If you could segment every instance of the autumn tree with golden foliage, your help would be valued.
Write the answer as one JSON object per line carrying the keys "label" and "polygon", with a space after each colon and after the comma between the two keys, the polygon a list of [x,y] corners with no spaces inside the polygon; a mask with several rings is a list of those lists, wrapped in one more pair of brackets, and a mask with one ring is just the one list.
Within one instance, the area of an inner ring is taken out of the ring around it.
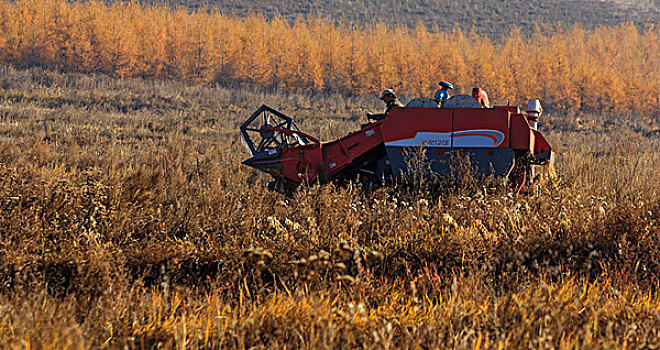
{"label": "autumn tree with golden foliage", "polygon": [[245,83],[299,90],[335,90],[361,93],[390,87],[411,97],[432,94],[438,80],[450,80],[457,88],[456,93],[469,93],[473,85],[485,88],[494,102],[518,104],[528,97],[541,98],[546,105],[560,108],[660,114],[660,84],[660,31],[653,25],[642,31],[630,24],[587,31],[578,26],[569,29],[558,27],[550,35],[536,31],[529,39],[516,29],[496,44],[484,36],[455,29],[449,33],[430,30],[420,23],[416,28],[394,27],[379,23],[361,28],[349,25],[337,25],[319,18],[289,22],[279,16],[269,20],[259,14],[238,18],[212,12],[172,8],[162,5],[143,5],[127,2],[69,2],[65,0],[22,0],[13,2],[2,0],[0,4],[0,61],[22,65],[40,65],[79,71],[98,71],[121,76],[166,77],[202,83],[216,82]]}

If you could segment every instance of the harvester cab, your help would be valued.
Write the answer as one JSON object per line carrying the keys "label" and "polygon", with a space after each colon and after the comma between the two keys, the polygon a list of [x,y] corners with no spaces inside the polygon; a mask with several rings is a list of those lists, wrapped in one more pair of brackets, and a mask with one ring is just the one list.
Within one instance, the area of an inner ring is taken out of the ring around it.
{"label": "harvester cab", "polygon": [[271,175],[274,180],[268,187],[289,191],[304,183],[349,180],[358,178],[376,183],[406,181],[413,170],[410,165],[411,153],[420,149],[427,172],[440,177],[451,175],[457,159],[469,159],[470,172],[485,177],[492,176],[506,179],[516,193],[532,181],[532,166],[547,165],[552,161],[551,147],[537,128],[538,119],[542,110],[538,100],[530,100],[526,113],[516,106],[502,106],[488,107],[490,103],[484,90],[475,88],[472,95],[457,95],[450,98],[440,107],[430,99],[420,98],[413,100],[405,107],[394,107],[385,119],[364,126],[359,130],[333,141],[323,142],[301,131],[290,117],[265,105],[262,106],[241,125],[242,139],[252,156],[242,163]]}

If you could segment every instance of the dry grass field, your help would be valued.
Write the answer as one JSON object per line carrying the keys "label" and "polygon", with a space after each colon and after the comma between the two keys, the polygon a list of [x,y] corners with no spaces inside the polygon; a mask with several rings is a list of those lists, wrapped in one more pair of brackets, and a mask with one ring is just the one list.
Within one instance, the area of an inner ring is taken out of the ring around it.
{"label": "dry grass field", "polygon": [[429,191],[413,188],[386,188],[368,192],[356,186],[311,186],[287,197],[266,190],[259,176],[239,164],[247,155],[238,138],[238,125],[263,102],[297,118],[302,129],[327,141],[359,127],[366,109],[383,108],[375,95],[346,98],[336,95],[186,85],[178,82],[115,78],[32,69],[18,69],[5,65],[0,66],[0,348],[78,349],[83,348],[371,348],[653,348],[660,345],[660,122],[656,116],[587,114],[557,110],[546,111],[540,127],[558,154],[555,175],[515,199],[503,189],[484,189],[474,185]]}

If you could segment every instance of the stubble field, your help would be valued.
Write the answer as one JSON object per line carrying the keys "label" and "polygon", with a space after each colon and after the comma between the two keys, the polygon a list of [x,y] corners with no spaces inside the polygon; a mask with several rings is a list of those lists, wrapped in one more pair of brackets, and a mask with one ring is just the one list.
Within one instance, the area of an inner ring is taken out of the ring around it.
{"label": "stubble field", "polygon": [[200,87],[176,82],[124,79],[32,69],[18,69],[4,65],[0,67],[0,347],[5,348],[387,348],[651,348],[660,344],[660,304],[658,272],[660,268],[660,124],[656,116],[547,111],[540,127],[557,153],[556,176],[547,176],[541,184],[515,198],[504,190],[457,186],[430,192],[408,187],[364,191],[358,186],[313,186],[301,189],[290,198],[266,190],[259,176],[239,164],[247,155],[238,138],[238,125],[263,102],[296,117],[302,129],[327,141],[358,128],[366,110],[383,108],[375,96],[358,96],[346,99],[338,95],[256,91],[248,88]]}

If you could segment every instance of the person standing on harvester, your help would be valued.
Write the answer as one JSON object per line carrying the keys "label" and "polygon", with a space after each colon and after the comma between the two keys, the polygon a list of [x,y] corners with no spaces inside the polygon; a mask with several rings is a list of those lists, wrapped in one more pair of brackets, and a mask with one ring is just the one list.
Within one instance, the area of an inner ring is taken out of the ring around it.
{"label": "person standing on harvester", "polygon": [[403,107],[403,104],[397,99],[395,94],[392,89],[387,89],[382,92],[380,99],[386,103],[386,109],[383,113],[375,114],[368,112],[367,114],[367,118],[378,121],[384,119],[393,107]]}
{"label": "person standing on harvester", "polygon": [[447,90],[452,89],[453,89],[453,85],[448,82],[444,81],[440,81],[439,84],[441,87],[441,89],[437,90],[433,98],[434,99],[440,104],[444,103],[446,100],[450,98],[449,91]]}

